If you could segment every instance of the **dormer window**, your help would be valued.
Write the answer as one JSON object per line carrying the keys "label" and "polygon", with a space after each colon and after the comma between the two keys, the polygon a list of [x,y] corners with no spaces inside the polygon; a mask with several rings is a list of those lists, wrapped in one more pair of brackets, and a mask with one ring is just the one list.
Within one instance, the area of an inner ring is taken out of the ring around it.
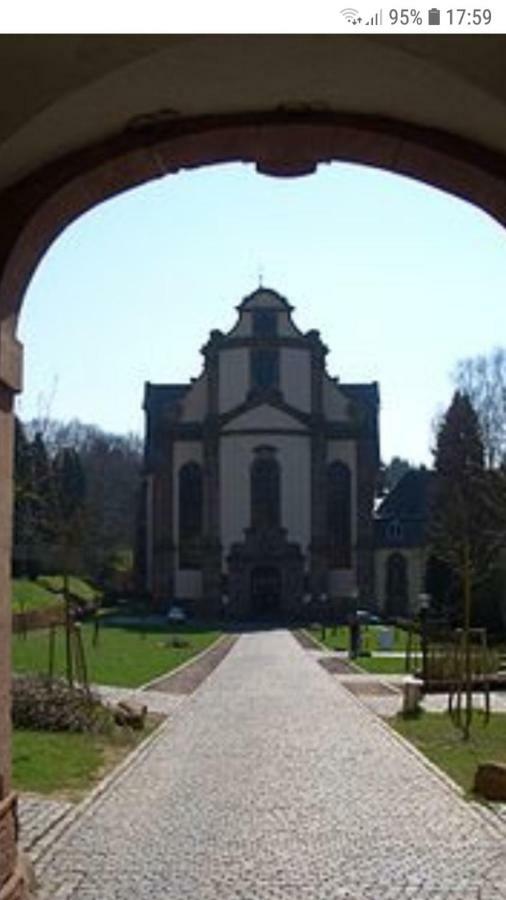
{"label": "dormer window", "polygon": [[252,313],[253,323],[253,337],[266,338],[275,337],[277,334],[277,314],[275,310],[261,309],[257,309]]}
{"label": "dormer window", "polygon": [[251,387],[263,389],[270,388],[277,388],[279,384],[279,353],[277,349],[260,348],[251,350]]}
{"label": "dormer window", "polygon": [[397,543],[401,542],[403,538],[403,528],[401,522],[397,519],[393,519],[388,523],[387,528],[387,537],[389,541]]}

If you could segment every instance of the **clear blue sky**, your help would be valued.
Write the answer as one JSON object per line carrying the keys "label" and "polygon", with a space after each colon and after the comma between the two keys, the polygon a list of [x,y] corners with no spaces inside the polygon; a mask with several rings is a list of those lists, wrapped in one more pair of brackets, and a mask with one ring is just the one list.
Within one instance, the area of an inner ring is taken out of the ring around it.
{"label": "clear blue sky", "polygon": [[184,382],[201,371],[200,349],[212,328],[230,329],[235,320],[235,305],[257,286],[260,269],[265,283],[286,295],[296,308],[294,318],[301,329],[318,328],[330,349],[328,369],[344,381],[379,381],[381,394],[381,449],[385,461],[396,453],[417,462],[430,462],[431,419],[448,404],[452,390],[450,374],[458,358],[485,352],[506,341],[506,233],[487,215],[464,202],[416,182],[376,170],[335,163],[306,178],[281,180],[258,175],[251,166],[227,165],[167,177],[102,204],[69,227],[49,251],[36,272],[24,304],[19,333],[26,349],[25,391],[17,407],[24,420],[44,411],[62,420],[74,417],[116,432],[143,431],[142,398],[144,382]]}

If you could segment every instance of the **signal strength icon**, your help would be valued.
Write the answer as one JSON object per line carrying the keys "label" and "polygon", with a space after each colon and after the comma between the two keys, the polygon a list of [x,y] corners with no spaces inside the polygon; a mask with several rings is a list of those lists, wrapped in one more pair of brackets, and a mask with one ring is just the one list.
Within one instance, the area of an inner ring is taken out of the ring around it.
{"label": "signal strength icon", "polygon": [[382,12],[381,10],[373,16],[368,20],[365,23],[366,26],[381,26],[382,24]]}
{"label": "signal strength icon", "polygon": [[348,23],[354,25],[358,24],[362,21],[359,14],[359,11],[353,8],[345,8],[340,11],[342,15]]}

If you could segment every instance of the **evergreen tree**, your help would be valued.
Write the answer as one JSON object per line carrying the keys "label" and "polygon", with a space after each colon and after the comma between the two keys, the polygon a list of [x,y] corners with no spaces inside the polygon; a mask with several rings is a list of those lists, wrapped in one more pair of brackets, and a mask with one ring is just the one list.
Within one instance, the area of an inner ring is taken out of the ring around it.
{"label": "evergreen tree", "polygon": [[438,429],[434,463],[435,479],[431,522],[429,535],[433,557],[447,567],[448,572],[452,574],[460,609],[459,619],[464,631],[466,709],[464,736],[469,737],[472,709],[472,682],[470,636],[473,594],[491,573],[492,567],[505,538],[504,478],[502,474],[485,470],[483,443],[478,418],[467,394],[457,391]]}
{"label": "evergreen tree", "polygon": [[429,532],[431,548],[435,557],[445,563],[457,575],[461,573],[466,559],[473,584],[479,583],[488,573],[504,537],[504,510],[500,501],[500,476],[485,469],[484,450],[478,417],[467,395],[457,391],[438,429],[434,461],[435,476],[431,524]]}

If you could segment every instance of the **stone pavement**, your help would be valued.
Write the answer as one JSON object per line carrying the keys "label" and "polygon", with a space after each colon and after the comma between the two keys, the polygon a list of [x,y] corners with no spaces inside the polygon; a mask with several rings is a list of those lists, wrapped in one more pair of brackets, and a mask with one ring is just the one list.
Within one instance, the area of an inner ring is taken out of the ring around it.
{"label": "stone pavement", "polygon": [[245,634],[197,692],[188,699],[134,764],[89,806],[43,858],[37,871],[43,883],[42,900],[217,900],[505,900],[506,894],[506,831],[464,801],[374,715],[316,663],[311,653],[302,649],[287,631]]}
{"label": "stone pavement", "polygon": [[52,831],[73,808],[75,804],[65,801],[55,800],[37,795],[23,794],[19,797],[18,810],[20,830],[20,846],[28,853],[45,842]]}

